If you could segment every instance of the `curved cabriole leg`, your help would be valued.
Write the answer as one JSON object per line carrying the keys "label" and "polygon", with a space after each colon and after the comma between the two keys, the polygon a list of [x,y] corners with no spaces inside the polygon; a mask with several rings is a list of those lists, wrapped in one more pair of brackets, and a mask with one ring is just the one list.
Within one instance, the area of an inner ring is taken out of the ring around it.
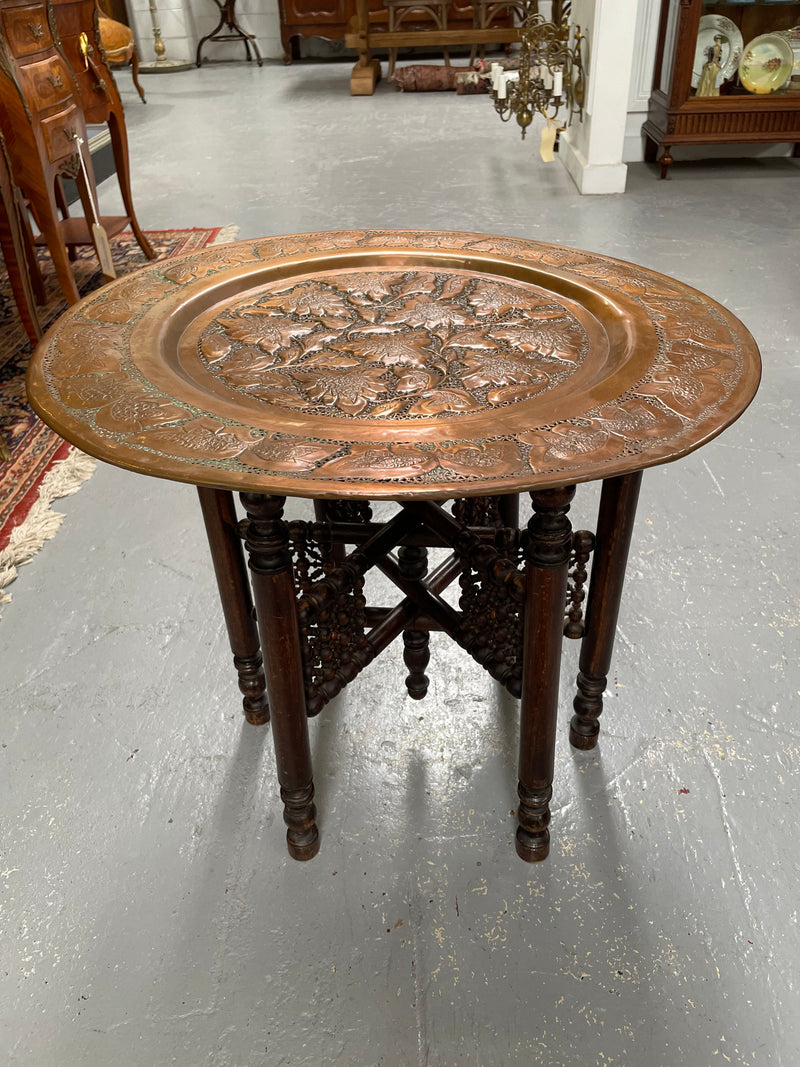
{"label": "curved cabriole leg", "polygon": [[575,486],[530,493],[534,512],[528,524],[530,537],[526,550],[526,580],[520,737],[518,826],[516,834],[516,851],[522,859],[532,863],[546,858],[549,851],[549,805],[552,795],[558,695],[564,612],[571,545],[571,526],[567,513],[575,493]]}
{"label": "curved cabriole leg", "polygon": [[599,733],[599,718],[603,708],[602,696],[607,684],[629,550],[631,542],[642,473],[638,472],[605,480],[602,488],[585,624],[585,633],[582,640],[577,681],[578,691],[573,703],[575,713],[570,723],[570,741],[573,747],[586,750],[595,747]]}
{"label": "curved cabriole leg", "polygon": [[26,191],[35,221],[46,242],[61,289],[69,305],[77,302],[80,297],[61,232],[58,225],[58,216],[54,184],[46,189],[31,187]]}
{"label": "curved cabriole leg", "polygon": [[248,722],[254,725],[266,724],[270,718],[266,692],[266,684],[257,625],[255,621],[247,571],[232,493],[226,491],[197,487],[231,648],[243,698],[243,711]]}
{"label": "curved cabriole leg", "polygon": [[131,59],[131,70],[133,83],[141,99],[142,103],[146,104],[146,100],[144,91],[139,79],[139,59],[138,50],[134,44]]}
{"label": "curved cabriole leg", "polygon": [[274,745],[290,855],[296,860],[308,860],[317,854],[319,847],[310,749],[300,639],[288,526],[282,519],[284,497],[242,493],[241,498],[249,520],[246,542],[261,643],[264,656]]}
{"label": "curved cabriole leg", "polygon": [[[423,699],[428,692],[429,678],[424,672],[430,660],[429,631],[412,628],[403,630],[404,661],[409,672],[406,679],[406,687],[410,696],[415,699]],[[403,545],[398,552],[398,560],[401,573],[409,579],[422,580],[427,573],[427,549],[421,546]]]}
{"label": "curved cabriole leg", "polygon": [[147,259],[152,260],[156,258],[156,254],[140,227],[134,210],[132,192],[130,182],[130,171],[128,141],[123,113],[121,109],[118,113],[112,111],[108,120],[108,127],[112,143],[112,148],[119,186],[125,210],[130,219],[130,225],[138,244]]}

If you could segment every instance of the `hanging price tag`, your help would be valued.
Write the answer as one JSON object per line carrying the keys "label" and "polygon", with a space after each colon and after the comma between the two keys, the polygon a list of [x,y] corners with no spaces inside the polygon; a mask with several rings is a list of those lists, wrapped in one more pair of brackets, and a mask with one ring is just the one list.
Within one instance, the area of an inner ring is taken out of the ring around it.
{"label": "hanging price tag", "polygon": [[93,217],[90,227],[91,236],[105,280],[112,280],[117,278],[107,233],[101,224],[97,204],[92,189],[83,154],[83,139],[75,134],[74,138],[79,156],[81,171],[90,202]]}
{"label": "hanging price tag", "polygon": [[92,223],[91,228],[92,240],[96,251],[103,275],[106,280],[112,280],[117,277],[114,265],[108,236],[104,228],[98,223]]}
{"label": "hanging price tag", "polygon": [[554,146],[556,137],[557,129],[556,125],[548,119],[546,125],[542,130],[540,148],[540,153],[541,157],[544,162],[554,162]]}

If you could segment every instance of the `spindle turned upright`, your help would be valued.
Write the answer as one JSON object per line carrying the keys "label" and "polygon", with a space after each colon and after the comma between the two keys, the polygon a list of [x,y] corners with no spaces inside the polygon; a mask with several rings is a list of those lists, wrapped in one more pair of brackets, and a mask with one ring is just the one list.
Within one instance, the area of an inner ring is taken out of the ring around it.
{"label": "spindle turned upright", "polygon": [[[27,378],[31,403],[46,422],[88,453],[130,470],[197,485],[246,715],[251,723],[271,721],[289,850],[296,859],[310,859],[319,848],[307,721],[401,634],[410,697],[425,697],[431,630],[445,631],[521,701],[517,850],[525,861],[541,860],[548,852],[562,634],[583,638],[570,741],[582,749],[596,744],[642,470],[698,449],[738,417],[756,393],[761,368],[756,344],[741,323],[720,304],[674,280],[604,256],[538,243],[473,233],[362,231],[277,237],[221,246],[122,278],[68,311],[38,346]],[[577,482],[603,481],[597,530],[573,533],[568,515]],[[364,577],[375,566],[400,590],[394,606],[368,605]],[[314,516],[290,522],[283,517],[286,496],[314,499]],[[530,493],[532,517],[521,527],[516,507],[520,493]],[[377,522],[370,501],[395,501],[395,514]],[[457,609],[442,594],[454,580],[461,586]],[[590,556],[591,574],[585,617],[582,608]],[[237,515],[233,492],[238,491],[245,516]]]}

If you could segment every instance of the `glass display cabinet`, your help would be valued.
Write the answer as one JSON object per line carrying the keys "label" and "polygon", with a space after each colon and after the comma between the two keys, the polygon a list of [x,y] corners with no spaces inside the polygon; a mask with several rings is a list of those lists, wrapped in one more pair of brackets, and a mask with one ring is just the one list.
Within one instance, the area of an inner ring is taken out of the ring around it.
{"label": "glass display cabinet", "polygon": [[722,3],[711,0],[662,0],[653,86],[647,120],[643,127],[646,161],[655,162],[660,148],[661,178],[665,178],[672,161],[671,148],[676,145],[794,142],[794,152],[797,156],[800,139],[800,2],[793,0],[732,0]]}

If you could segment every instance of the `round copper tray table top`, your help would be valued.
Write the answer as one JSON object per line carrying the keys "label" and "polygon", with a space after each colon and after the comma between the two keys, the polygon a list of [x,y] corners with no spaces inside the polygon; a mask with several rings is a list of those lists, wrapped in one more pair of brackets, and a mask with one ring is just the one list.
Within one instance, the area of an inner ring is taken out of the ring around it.
{"label": "round copper tray table top", "polygon": [[308,497],[441,498],[532,490],[622,474],[681,457],[714,437],[739,416],[755,395],[761,373],[758,349],[745,327],[721,305],[674,279],[604,256],[532,241],[467,233],[366,230],[273,237],[218,246],[181,259],[156,263],[106,286],[68,310],[38,345],[28,372],[29,397],[36,412],[64,438],[93,456],[134,471],[210,487]]}

